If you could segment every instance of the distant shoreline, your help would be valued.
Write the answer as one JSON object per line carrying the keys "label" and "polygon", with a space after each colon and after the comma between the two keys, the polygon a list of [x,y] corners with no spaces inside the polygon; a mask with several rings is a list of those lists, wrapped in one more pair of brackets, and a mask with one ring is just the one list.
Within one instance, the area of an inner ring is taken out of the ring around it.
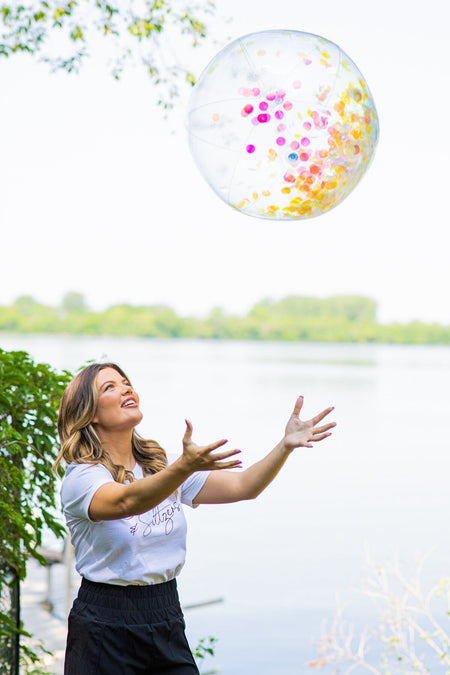
{"label": "distant shoreline", "polygon": [[0,334],[29,334],[101,337],[138,337],[175,339],[179,338],[248,341],[268,341],[377,344],[450,345],[450,325],[423,322],[418,320],[401,323],[380,324],[376,319],[377,307],[375,300],[362,296],[345,295],[322,298],[289,296],[277,301],[266,299],[255,304],[245,316],[230,315],[220,308],[213,308],[206,318],[180,316],[171,308],[165,305],[137,306],[126,304],[114,305],[102,311],[93,311],[86,304],[82,295],[74,292],[65,295],[60,306],[52,307],[38,303],[30,296],[21,296],[11,306],[0,306]]}

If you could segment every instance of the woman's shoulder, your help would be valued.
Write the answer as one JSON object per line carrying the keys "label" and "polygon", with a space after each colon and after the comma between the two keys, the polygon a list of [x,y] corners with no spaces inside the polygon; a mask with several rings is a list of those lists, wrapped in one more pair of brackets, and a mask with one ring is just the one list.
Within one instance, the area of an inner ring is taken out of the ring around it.
{"label": "woman's shoulder", "polygon": [[74,462],[69,464],[64,475],[61,486],[60,493],[63,506],[81,500],[85,497],[92,496],[95,491],[103,484],[113,481],[113,477],[109,470],[102,464],[84,463],[78,463]]}
{"label": "woman's shoulder", "polygon": [[68,479],[66,478],[88,474],[96,475],[105,474],[112,476],[108,468],[103,464],[99,462],[95,463],[86,463],[72,462],[67,466],[63,479],[64,480]]}
{"label": "woman's shoulder", "polygon": [[80,485],[87,485],[100,482],[108,482],[114,480],[112,475],[108,468],[101,463],[82,463],[72,462],[67,467],[64,475],[62,481],[61,489],[64,490],[75,484]]}

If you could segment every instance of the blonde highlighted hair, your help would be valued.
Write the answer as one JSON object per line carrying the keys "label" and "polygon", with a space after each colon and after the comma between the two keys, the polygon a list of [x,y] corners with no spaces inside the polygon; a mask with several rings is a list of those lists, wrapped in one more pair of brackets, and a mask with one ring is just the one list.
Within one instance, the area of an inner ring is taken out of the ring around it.
{"label": "blonde highlighted hair", "polygon": [[[113,462],[107,452],[103,449],[99,438],[92,423],[96,413],[98,396],[96,384],[97,373],[106,368],[113,368],[129,383],[129,379],[121,368],[116,363],[92,363],[82,369],[68,385],[62,397],[58,417],[58,432],[61,445],[61,449],[54,465],[54,470],[59,473],[61,462],[84,464],[103,464],[111,473],[115,481],[122,483],[126,481],[134,481],[134,474],[121,465],[117,465]],[[144,475],[151,475],[167,467],[167,457],[165,451],[156,441],[142,438],[133,429],[132,442],[132,452],[137,463],[142,467]]]}

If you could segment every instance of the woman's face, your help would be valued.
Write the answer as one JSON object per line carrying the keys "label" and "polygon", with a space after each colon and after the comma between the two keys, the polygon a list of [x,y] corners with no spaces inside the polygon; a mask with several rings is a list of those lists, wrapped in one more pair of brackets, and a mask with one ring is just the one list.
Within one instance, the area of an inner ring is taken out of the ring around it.
{"label": "woman's face", "polygon": [[143,416],[139,408],[139,398],[136,392],[132,388],[130,384],[118,371],[111,367],[107,367],[99,371],[96,377],[96,384],[98,395],[97,409],[93,422],[96,426],[97,430],[100,434],[102,430],[106,432],[131,430],[141,421]]}

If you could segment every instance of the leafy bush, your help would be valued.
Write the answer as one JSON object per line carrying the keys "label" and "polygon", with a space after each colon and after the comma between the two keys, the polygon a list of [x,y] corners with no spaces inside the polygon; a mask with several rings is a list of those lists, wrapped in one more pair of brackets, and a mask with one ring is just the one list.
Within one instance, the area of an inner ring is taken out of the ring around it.
{"label": "leafy bush", "polygon": [[46,364],[34,363],[29,354],[23,351],[8,352],[0,349],[0,506],[0,537],[2,544],[0,555],[0,594],[2,601],[0,608],[0,672],[9,672],[9,663],[13,660],[20,634],[26,634],[18,619],[18,584],[26,577],[26,561],[29,556],[34,556],[42,565],[47,563],[38,549],[42,542],[42,536],[45,526],[58,537],[65,535],[65,530],[56,513],[55,507],[56,479],[52,466],[57,454],[57,433],[56,426],[58,405],[63,392],[72,375],[67,371],[58,374]]}

